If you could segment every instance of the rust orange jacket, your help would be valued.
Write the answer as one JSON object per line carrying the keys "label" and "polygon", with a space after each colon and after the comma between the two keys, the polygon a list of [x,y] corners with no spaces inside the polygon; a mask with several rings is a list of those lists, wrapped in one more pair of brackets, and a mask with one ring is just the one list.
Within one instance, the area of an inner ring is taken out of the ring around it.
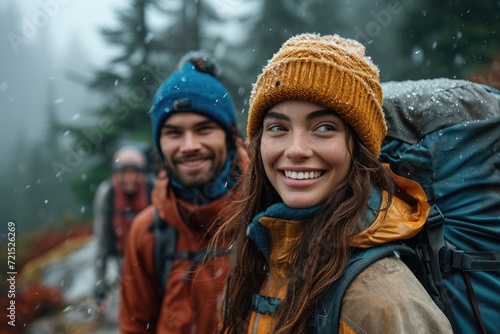
{"label": "rust orange jacket", "polygon": [[[192,273],[185,275],[192,261],[188,260],[174,260],[163,298],[158,294],[160,289],[154,262],[154,235],[152,226],[154,222],[154,209],[158,210],[159,216],[178,231],[177,252],[196,252],[206,248],[210,238],[218,224],[224,217],[224,212],[231,207],[231,203],[241,195],[241,181],[228,194],[204,206],[197,206],[177,199],[168,182],[167,174],[160,174],[152,194],[152,205],[140,213],[133,222],[128,241],[128,246],[125,253],[120,301],[119,320],[120,333],[153,333],[170,334],[213,333],[216,329],[218,321],[217,312],[217,304],[224,287],[229,267],[229,256],[214,257],[205,264],[196,266]],[[246,170],[247,160],[245,153],[242,165],[242,170]]]}

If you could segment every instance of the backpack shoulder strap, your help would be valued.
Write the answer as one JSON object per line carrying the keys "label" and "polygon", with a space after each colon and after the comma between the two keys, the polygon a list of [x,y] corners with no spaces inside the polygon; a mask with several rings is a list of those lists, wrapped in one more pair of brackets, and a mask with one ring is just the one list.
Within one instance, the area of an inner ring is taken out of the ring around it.
{"label": "backpack shoulder strap", "polygon": [[321,297],[317,303],[311,319],[307,326],[311,328],[313,333],[337,333],[339,328],[340,310],[344,294],[351,283],[361,272],[373,263],[380,259],[394,254],[399,257],[399,253],[409,255],[414,253],[412,249],[402,244],[395,243],[391,243],[374,247],[366,250],[358,249],[354,251],[350,258],[347,266],[342,276],[328,288],[325,294]]}
{"label": "backpack shoulder strap", "polygon": [[107,191],[105,200],[106,202],[106,222],[107,226],[106,226],[108,237],[108,254],[114,255],[118,253],[116,245],[116,235],[113,226],[113,218],[115,210],[115,191],[113,183],[112,184],[112,180],[109,185],[108,191]]}
{"label": "backpack shoulder strap", "polygon": [[154,237],[154,261],[156,274],[160,283],[160,287],[158,292],[160,296],[164,296],[168,278],[171,271],[174,257],[176,252],[177,242],[177,232],[171,225],[167,223],[160,217],[156,208],[154,210],[154,223],[153,227]]}
{"label": "backpack shoulder strap", "polygon": [[115,191],[113,183],[111,181],[106,197],[106,203],[108,212],[109,220],[111,221],[114,211],[114,205]]}
{"label": "backpack shoulder strap", "polygon": [[166,222],[160,217],[156,208],[153,211],[154,217],[154,222],[151,228],[154,234],[154,259],[155,269],[160,285],[158,293],[162,299],[165,294],[169,276],[173,265],[174,260],[188,260],[192,262],[186,271],[182,281],[187,281],[197,266],[205,260],[220,256],[226,256],[230,253],[231,249],[216,249],[207,253],[206,248],[195,252],[188,251],[178,252],[177,247],[178,233],[176,229]]}
{"label": "backpack shoulder strap", "polygon": [[151,177],[147,176],[146,189],[147,193],[148,203],[151,203],[152,198],[152,192],[154,188],[155,184],[155,182]]}

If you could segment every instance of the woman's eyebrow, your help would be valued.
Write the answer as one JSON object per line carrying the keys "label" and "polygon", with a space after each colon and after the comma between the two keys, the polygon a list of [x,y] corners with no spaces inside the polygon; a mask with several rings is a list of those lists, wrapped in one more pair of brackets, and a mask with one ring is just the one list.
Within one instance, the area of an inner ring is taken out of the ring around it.
{"label": "woman's eyebrow", "polygon": [[[330,109],[322,109],[320,110],[314,111],[308,114],[306,118],[306,120],[311,120],[322,117],[327,116],[332,116],[336,117],[341,118],[334,110]],[[268,111],[264,117],[264,120],[271,118],[288,121],[291,119],[286,115],[278,112],[272,111]]]}
{"label": "woman's eyebrow", "polygon": [[333,116],[338,117],[340,118],[336,112],[334,110],[330,109],[322,109],[320,110],[314,111],[307,115],[306,119],[309,120],[311,120],[325,116]]}
{"label": "woman's eyebrow", "polygon": [[270,111],[266,113],[263,120],[265,120],[269,118],[273,118],[281,120],[285,120],[285,121],[289,120],[289,117],[281,113]]}

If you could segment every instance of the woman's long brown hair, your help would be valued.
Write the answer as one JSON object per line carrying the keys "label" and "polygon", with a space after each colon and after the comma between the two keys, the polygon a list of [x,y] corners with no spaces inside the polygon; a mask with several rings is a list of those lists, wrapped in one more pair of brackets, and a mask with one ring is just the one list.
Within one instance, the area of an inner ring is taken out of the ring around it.
{"label": "woman's long brown hair", "polygon": [[[331,284],[339,278],[344,270],[351,250],[350,241],[354,235],[360,232],[359,219],[367,209],[370,191],[372,186],[388,191],[389,195],[389,202],[383,210],[387,209],[392,198],[393,181],[378,160],[361,144],[352,130],[348,126],[347,137],[355,143],[350,150],[352,164],[349,174],[315,216],[310,219],[294,252],[288,275],[289,279],[286,295],[273,318],[274,324],[271,333],[307,333],[306,325],[314,310],[315,304]],[[248,171],[243,177],[244,183],[244,193],[235,213],[226,221],[213,240],[212,244],[229,235],[235,236],[231,258],[231,267],[224,297],[220,333],[245,333],[248,329],[252,296],[259,292],[269,270],[266,258],[246,235],[247,226],[257,214],[264,211],[269,206],[281,200],[266,176],[260,153],[262,128],[249,145],[248,149],[250,164]]]}

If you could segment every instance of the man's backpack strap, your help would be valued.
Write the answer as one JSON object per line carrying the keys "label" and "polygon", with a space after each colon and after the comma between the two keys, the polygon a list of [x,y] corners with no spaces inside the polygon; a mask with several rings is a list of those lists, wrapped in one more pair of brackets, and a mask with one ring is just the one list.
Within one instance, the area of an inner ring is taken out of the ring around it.
{"label": "man's backpack strap", "polygon": [[177,231],[169,224],[162,220],[159,216],[158,212],[155,207],[154,212],[154,257],[155,269],[160,283],[159,294],[160,296],[164,296],[168,277],[171,271],[176,252],[177,240]]}
{"label": "man's backpack strap", "polygon": [[228,255],[230,252],[230,248],[224,249],[216,249],[209,252],[205,249],[195,252],[177,252],[177,243],[178,237],[176,229],[162,219],[155,207],[154,212],[154,222],[153,226],[154,238],[154,258],[155,268],[160,285],[159,295],[162,299],[165,294],[168,280],[173,264],[174,260],[188,260],[193,261],[186,271],[183,280],[187,281],[196,268],[201,262],[215,257]]}
{"label": "man's backpack strap", "polygon": [[225,249],[215,249],[209,252],[205,249],[198,252],[192,253],[185,253],[189,255],[189,259],[192,259],[192,264],[188,268],[183,279],[184,281],[189,279],[190,275],[194,272],[195,269],[201,262],[206,261],[212,258],[220,256],[225,256],[230,254],[231,248]]}
{"label": "man's backpack strap", "polygon": [[155,184],[155,181],[148,176],[146,176],[147,180],[146,181],[146,188],[148,203],[151,203],[152,201],[152,192],[154,188]]}
{"label": "man's backpack strap", "polygon": [[369,249],[357,249],[351,255],[346,268],[342,276],[328,288],[327,292],[320,298],[316,305],[313,315],[308,323],[308,326],[314,334],[323,333],[337,333],[339,328],[340,310],[343,297],[348,287],[355,278],[365,269],[373,263],[385,257],[392,255],[400,256],[405,255],[409,256],[415,253],[410,247],[397,243],[391,243],[377,246]]}

